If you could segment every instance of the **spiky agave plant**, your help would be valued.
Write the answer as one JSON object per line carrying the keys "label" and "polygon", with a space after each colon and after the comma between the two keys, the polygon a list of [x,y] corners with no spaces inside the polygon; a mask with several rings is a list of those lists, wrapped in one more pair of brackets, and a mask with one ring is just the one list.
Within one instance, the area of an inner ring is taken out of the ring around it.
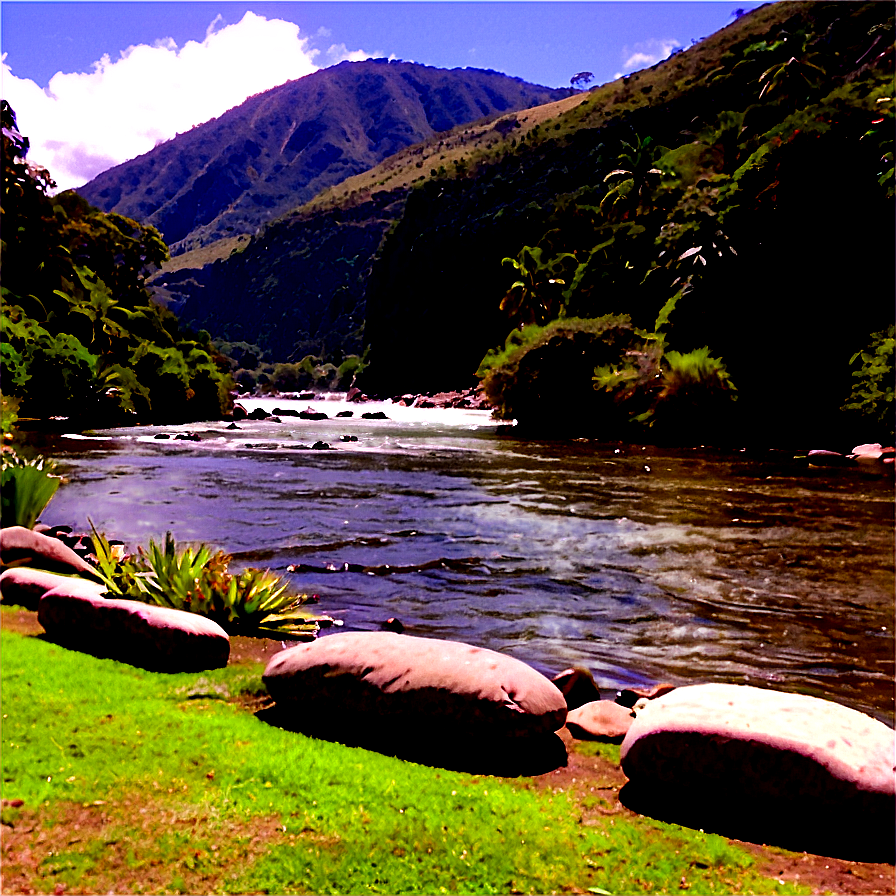
{"label": "spiky agave plant", "polygon": [[4,450],[0,467],[0,523],[1,527],[20,526],[32,529],[57,490],[61,481],[60,477],[53,475],[55,464],[41,456],[25,461],[12,451]]}
{"label": "spiky agave plant", "polygon": [[92,527],[97,567],[112,595],[196,613],[214,620],[231,635],[266,636],[280,639],[309,640],[315,638],[324,617],[315,617],[303,608],[308,596],[291,594],[281,577],[269,571],[250,568],[235,574],[229,571],[231,557],[221,550],[214,553],[205,545],[178,549],[172,534],[167,532],[163,546],[150,539],[147,549],[140,547],[136,555],[116,559],[110,543]]}

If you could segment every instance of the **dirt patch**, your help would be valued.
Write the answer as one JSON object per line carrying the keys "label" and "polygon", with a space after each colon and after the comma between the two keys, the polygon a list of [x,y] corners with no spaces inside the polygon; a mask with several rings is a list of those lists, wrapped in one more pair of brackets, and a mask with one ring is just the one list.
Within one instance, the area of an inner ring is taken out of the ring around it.
{"label": "dirt patch", "polygon": [[[209,812],[187,804],[165,807],[151,800],[142,805],[136,798],[117,804],[99,801],[95,804],[54,803],[51,808],[34,810],[5,801],[3,806],[2,869],[0,891],[5,894],[51,893],[56,894],[164,892],[205,893],[226,891],[234,868],[246,867],[267,851],[270,842],[286,837],[276,818],[216,819]],[[84,890],[78,882],[85,872],[92,884]]]}

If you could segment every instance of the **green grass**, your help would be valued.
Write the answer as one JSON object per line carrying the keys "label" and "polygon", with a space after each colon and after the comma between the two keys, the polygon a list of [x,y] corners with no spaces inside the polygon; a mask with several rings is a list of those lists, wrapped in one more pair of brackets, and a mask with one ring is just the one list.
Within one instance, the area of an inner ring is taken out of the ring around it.
{"label": "green grass", "polygon": [[272,728],[231,702],[234,696],[261,692],[261,667],[233,667],[197,675],[162,675],[73,652],[39,639],[2,632],[2,797],[23,806],[5,805],[5,882],[49,893],[59,884],[89,892],[463,893],[679,892],[683,877],[696,893],[806,893],[752,873],[749,856],[723,839],[640,818],[611,817],[593,825],[579,824],[579,813],[567,794],[536,791],[499,779],[434,769]]}

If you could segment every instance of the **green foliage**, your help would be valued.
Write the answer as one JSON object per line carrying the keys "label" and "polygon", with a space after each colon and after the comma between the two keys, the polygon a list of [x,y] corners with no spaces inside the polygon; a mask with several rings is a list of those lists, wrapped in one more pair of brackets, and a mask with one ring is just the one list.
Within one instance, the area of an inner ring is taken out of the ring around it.
{"label": "green foliage", "polygon": [[0,462],[0,527],[21,526],[32,529],[55,494],[61,481],[60,477],[53,475],[55,464],[41,456],[26,461],[11,450],[5,449]]}
{"label": "green foliage", "polygon": [[307,596],[290,595],[280,577],[268,571],[247,569],[239,573],[229,573],[231,557],[222,551],[213,553],[207,546],[177,548],[171,533],[167,533],[163,546],[151,539],[147,549],[140,547],[136,556],[118,557],[106,538],[93,529],[94,552],[98,568],[110,594],[203,615],[220,624],[227,633],[301,640],[314,638],[319,628],[315,619],[302,608]]}
{"label": "green foliage", "polygon": [[484,390],[497,418],[515,419],[521,424],[533,426],[545,425],[548,421],[557,426],[575,425],[611,429],[617,425],[611,402],[595,403],[595,393],[587,387],[594,367],[621,357],[638,341],[629,317],[624,315],[608,315],[594,319],[565,318],[543,326],[532,326],[512,331],[503,348],[490,351],[481,362],[477,375],[482,379]]}
{"label": "green foliage", "polygon": [[199,342],[181,331],[174,315],[154,303],[146,289],[147,274],[169,256],[158,232],[119,215],[104,215],[71,191],[52,197],[50,174],[27,163],[28,140],[18,133],[14,111],[3,100],[3,242],[2,372],[4,393],[18,398],[24,417],[73,416],[92,422],[126,422],[136,413],[142,419],[177,421],[218,417],[231,406],[226,361],[209,354],[208,333]]}
{"label": "green foliage", "polygon": [[868,346],[851,357],[850,366],[860,362],[859,367],[851,374],[855,380],[850,396],[843,406],[844,410],[858,413],[880,427],[892,438],[894,430],[894,381],[896,377],[896,365],[894,361],[894,349],[896,345],[896,327],[891,324],[887,330],[873,333]]}

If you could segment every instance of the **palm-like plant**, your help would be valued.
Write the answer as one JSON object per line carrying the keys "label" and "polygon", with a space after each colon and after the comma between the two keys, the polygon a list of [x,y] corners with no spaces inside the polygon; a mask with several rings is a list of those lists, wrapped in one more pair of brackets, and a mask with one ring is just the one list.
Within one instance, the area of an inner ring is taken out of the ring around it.
{"label": "palm-like plant", "polygon": [[654,185],[667,173],[655,166],[655,159],[661,154],[660,147],[656,146],[650,136],[642,139],[636,134],[633,143],[622,142],[623,150],[617,158],[618,167],[610,171],[603,179],[604,183],[612,185],[601,203],[601,209],[609,213],[620,207],[636,208],[649,203]]}
{"label": "palm-like plant", "polygon": [[565,265],[576,262],[575,255],[565,252],[554,255],[547,255],[543,247],[524,246],[516,258],[506,257],[501,263],[511,265],[517,273],[517,277],[500,303],[500,309],[509,315],[515,326],[519,327],[531,324],[543,325],[563,314],[563,290],[566,283],[564,269]]}
{"label": "palm-like plant", "polygon": [[98,571],[112,595],[203,615],[215,621],[230,634],[273,637],[282,639],[309,640],[314,638],[322,621],[332,621],[325,617],[315,617],[303,608],[308,596],[288,593],[286,583],[273,572],[249,568],[234,575],[228,568],[232,558],[222,551],[213,552],[205,545],[178,549],[170,532],[162,546],[151,539],[147,549],[139,548],[136,556],[119,557],[106,538],[93,528],[94,554]]}
{"label": "palm-like plant", "polygon": [[56,464],[39,456],[27,462],[10,450],[4,450],[2,456],[2,467],[0,471],[0,527],[21,526],[32,529],[42,513],[56,492],[61,481],[60,477],[53,475]]}

